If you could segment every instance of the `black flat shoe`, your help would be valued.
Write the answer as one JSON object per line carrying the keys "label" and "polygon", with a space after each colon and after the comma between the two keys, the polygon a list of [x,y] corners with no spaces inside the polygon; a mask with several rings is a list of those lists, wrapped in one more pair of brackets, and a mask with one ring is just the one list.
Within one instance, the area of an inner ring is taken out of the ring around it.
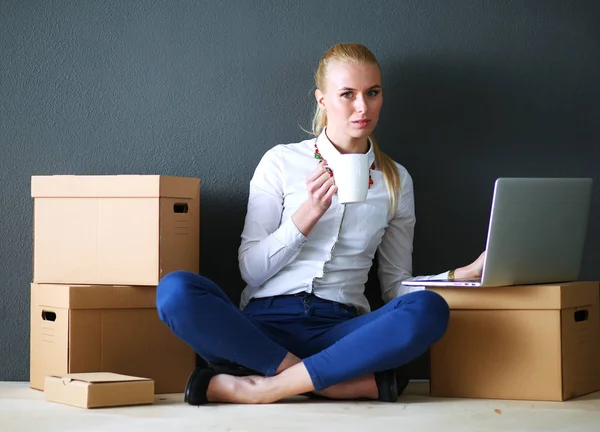
{"label": "black flat shoe", "polygon": [[189,377],[185,387],[184,398],[185,402],[191,405],[200,405],[208,403],[206,395],[210,380],[218,373],[210,368],[196,368]]}
{"label": "black flat shoe", "polygon": [[236,376],[263,375],[255,371],[240,366],[226,365],[210,364],[205,367],[199,367],[194,370],[187,381],[184,393],[184,401],[189,404],[196,406],[209,403],[206,394],[211,379],[218,374],[224,374]]}
{"label": "black flat shoe", "polygon": [[409,383],[409,379],[403,377],[396,372],[396,379],[398,396],[402,395]]}
{"label": "black flat shoe", "polygon": [[378,399],[377,400],[385,402],[396,402],[398,398],[398,386],[395,371],[393,370],[388,370],[386,371],[376,372],[374,375],[377,386],[379,393]]}

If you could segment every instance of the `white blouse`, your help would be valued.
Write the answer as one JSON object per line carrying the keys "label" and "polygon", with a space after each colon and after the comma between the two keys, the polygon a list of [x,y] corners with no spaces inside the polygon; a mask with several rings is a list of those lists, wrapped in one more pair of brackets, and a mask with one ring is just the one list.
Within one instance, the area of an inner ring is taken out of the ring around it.
{"label": "white blouse", "polygon": [[[280,144],[267,151],[259,163],[251,180],[247,212],[239,250],[239,264],[242,277],[247,284],[242,294],[240,305],[242,310],[251,298],[308,292],[322,298],[354,306],[363,314],[371,310],[364,292],[365,286],[375,253],[378,259],[378,277],[384,302],[415,289],[402,286],[400,281],[411,278],[413,239],[415,220],[413,187],[412,178],[403,166],[396,164],[400,173],[401,185],[395,215],[390,211],[389,200],[382,173],[376,166],[371,172],[373,183],[363,204],[340,204],[335,194],[331,205],[307,236],[302,235],[290,217],[308,198],[305,179],[318,163],[314,156],[316,140],[321,154],[339,154],[323,132],[319,137],[292,144]],[[446,272],[429,278],[448,277]],[[373,161],[373,149],[371,145],[368,154]]]}

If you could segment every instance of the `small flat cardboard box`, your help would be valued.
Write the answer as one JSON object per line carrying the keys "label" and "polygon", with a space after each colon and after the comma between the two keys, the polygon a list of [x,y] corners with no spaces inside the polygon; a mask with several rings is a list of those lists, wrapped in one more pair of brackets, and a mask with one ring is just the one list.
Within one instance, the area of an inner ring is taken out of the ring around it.
{"label": "small flat cardboard box", "polygon": [[31,289],[30,378],[30,387],[43,390],[46,375],[61,376],[66,374],[96,372],[110,372],[139,377],[147,377],[153,380],[155,393],[180,393],[184,391],[187,379],[195,367],[196,357],[195,352],[175,335],[159,318],[155,305],[156,287],[47,285],[32,283]]}
{"label": "small flat cardboard box", "polygon": [[82,374],[70,374],[59,376],[47,376],[45,380],[45,396],[47,401],[69,405],[82,408],[92,408],[150,404],[154,404],[154,383],[150,379],[111,373],[84,373]]}
{"label": "small flat cardboard box", "polygon": [[157,285],[163,275],[175,270],[199,271],[199,203],[200,179],[152,175],[118,175],[96,176],[52,175],[31,177],[31,194],[34,199],[34,223],[33,282],[41,283],[132,285]]}
{"label": "small flat cardboard box", "polygon": [[432,396],[447,397],[562,401],[600,390],[600,351],[599,284],[595,282],[572,282],[570,283],[487,288],[427,288],[442,295],[449,304],[451,311],[447,332],[430,350],[431,369],[430,392]]}

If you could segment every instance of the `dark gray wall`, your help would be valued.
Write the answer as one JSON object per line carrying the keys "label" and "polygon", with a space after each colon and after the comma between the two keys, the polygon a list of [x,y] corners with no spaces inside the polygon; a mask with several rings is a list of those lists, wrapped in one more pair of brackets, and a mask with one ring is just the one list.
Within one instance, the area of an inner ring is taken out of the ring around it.
{"label": "dark gray wall", "polygon": [[376,133],[384,150],[409,169],[415,180],[418,218],[414,257],[416,273],[427,274],[468,263],[484,248],[493,181],[499,176],[594,176],[596,184],[582,278],[600,279],[599,171],[600,149],[600,15],[597,1],[451,1],[447,0],[327,1],[52,1],[0,0],[0,257],[0,380],[28,380],[29,344],[29,285],[32,275],[32,202],[29,189],[31,174],[163,174],[201,177],[201,271],[224,286],[235,301],[243,285],[237,269],[237,249],[245,211],[248,182],[261,155],[273,145],[303,139],[302,127],[309,128],[313,99],[312,74],[320,56],[333,42],[358,41],[369,45],[379,58],[384,72],[385,100],[381,123]]}

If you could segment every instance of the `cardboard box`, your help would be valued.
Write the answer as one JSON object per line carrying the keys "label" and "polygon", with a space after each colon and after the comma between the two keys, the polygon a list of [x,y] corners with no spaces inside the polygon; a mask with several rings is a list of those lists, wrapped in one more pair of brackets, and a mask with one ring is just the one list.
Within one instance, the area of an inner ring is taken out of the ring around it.
{"label": "cardboard box", "polygon": [[132,285],[157,285],[163,275],[175,270],[199,271],[199,179],[151,175],[83,176],[58,175],[54,176],[33,176],[31,180],[31,194],[34,199],[34,251],[33,256],[34,282],[46,283]]}
{"label": "cardboard box", "polygon": [[449,325],[446,333],[430,350],[431,369],[430,390],[432,396],[447,397],[512,399],[550,401],[560,401],[600,390],[600,351],[599,284],[594,281],[556,284],[486,288],[430,288],[445,298],[451,309]]}
{"label": "cardboard box", "polygon": [[31,289],[30,384],[32,388],[43,390],[46,375],[61,376],[66,374],[92,372],[110,372],[153,379],[156,393],[183,393],[188,378],[195,367],[195,352],[175,335],[159,318],[155,305],[156,287],[94,286],[50,285],[32,283]]}
{"label": "cardboard box", "polygon": [[110,373],[86,373],[82,374],[69,374],[61,376],[48,376],[45,380],[45,396],[48,401],[84,408],[93,408],[148,404],[154,403],[154,383],[150,379]]}

